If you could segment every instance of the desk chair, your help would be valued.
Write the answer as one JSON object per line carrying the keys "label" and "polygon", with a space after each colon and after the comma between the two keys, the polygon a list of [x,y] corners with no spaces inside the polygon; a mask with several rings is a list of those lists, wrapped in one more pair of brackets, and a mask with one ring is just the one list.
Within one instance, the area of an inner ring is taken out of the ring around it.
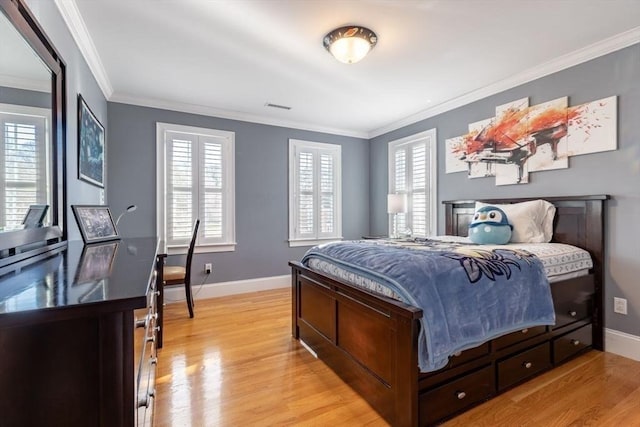
{"label": "desk chair", "polygon": [[191,284],[191,267],[194,249],[196,241],[200,220],[198,218],[194,225],[192,237],[189,247],[185,266],[164,266],[163,270],[164,286],[180,285],[184,283],[185,289],[186,300],[189,312],[189,317],[194,318],[193,305],[193,300]]}

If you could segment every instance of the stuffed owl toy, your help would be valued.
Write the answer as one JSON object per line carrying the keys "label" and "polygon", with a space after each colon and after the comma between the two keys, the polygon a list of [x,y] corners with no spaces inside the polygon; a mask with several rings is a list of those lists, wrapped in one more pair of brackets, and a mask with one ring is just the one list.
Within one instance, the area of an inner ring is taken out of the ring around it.
{"label": "stuffed owl toy", "polygon": [[512,226],[508,221],[506,214],[499,208],[492,206],[485,206],[477,210],[469,227],[469,237],[475,244],[505,244],[509,242],[512,234]]}

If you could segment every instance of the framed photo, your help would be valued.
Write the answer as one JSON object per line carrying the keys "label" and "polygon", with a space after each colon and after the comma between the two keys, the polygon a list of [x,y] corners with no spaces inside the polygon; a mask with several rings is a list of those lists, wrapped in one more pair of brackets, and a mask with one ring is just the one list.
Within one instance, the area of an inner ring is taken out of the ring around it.
{"label": "framed photo", "polygon": [[109,207],[98,205],[72,205],[72,209],[80,230],[84,243],[91,243],[119,239],[116,227],[111,213]]}
{"label": "framed photo", "polygon": [[78,96],[78,178],[104,189],[105,161],[105,132],[103,127],[86,103],[80,94]]}
{"label": "framed photo", "polygon": [[92,282],[106,278],[110,275],[115,257],[118,247],[118,242],[107,242],[99,244],[85,246],[81,256],[78,269],[75,276],[74,284],[80,284]]}
{"label": "framed photo", "polygon": [[28,210],[24,218],[22,223],[25,228],[37,228],[42,227],[44,218],[45,218],[49,205],[30,205]]}

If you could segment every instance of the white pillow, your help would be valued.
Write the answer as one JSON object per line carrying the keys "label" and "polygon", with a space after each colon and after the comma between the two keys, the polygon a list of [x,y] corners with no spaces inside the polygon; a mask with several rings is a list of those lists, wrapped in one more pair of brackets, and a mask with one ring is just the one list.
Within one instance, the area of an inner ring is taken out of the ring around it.
{"label": "white pillow", "polygon": [[484,206],[495,206],[503,210],[507,216],[509,223],[513,226],[512,235],[510,242],[515,243],[546,243],[551,241],[553,230],[553,222],[556,209],[554,205],[544,200],[538,200],[509,204],[489,204],[480,202],[476,202],[475,211]]}

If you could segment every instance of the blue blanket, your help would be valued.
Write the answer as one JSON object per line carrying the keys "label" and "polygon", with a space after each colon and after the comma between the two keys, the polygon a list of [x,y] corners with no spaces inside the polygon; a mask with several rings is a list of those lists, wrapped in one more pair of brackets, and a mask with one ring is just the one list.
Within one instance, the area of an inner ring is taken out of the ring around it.
{"label": "blue blanket", "polygon": [[395,292],[403,302],[423,309],[419,339],[419,366],[422,373],[437,370],[446,365],[450,356],[459,351],[474,347],[503,334],[538,325],[554,325],[555,318],[549,285],[540,260],[529,252],[505,248],[489,249],[482,246],[427,240],[404,245],[389,241],[368,241],[336,242],[314,247],[307,252],[302,261],[306,266],[312,257],[324,260],[347,271],[379,283]]}

